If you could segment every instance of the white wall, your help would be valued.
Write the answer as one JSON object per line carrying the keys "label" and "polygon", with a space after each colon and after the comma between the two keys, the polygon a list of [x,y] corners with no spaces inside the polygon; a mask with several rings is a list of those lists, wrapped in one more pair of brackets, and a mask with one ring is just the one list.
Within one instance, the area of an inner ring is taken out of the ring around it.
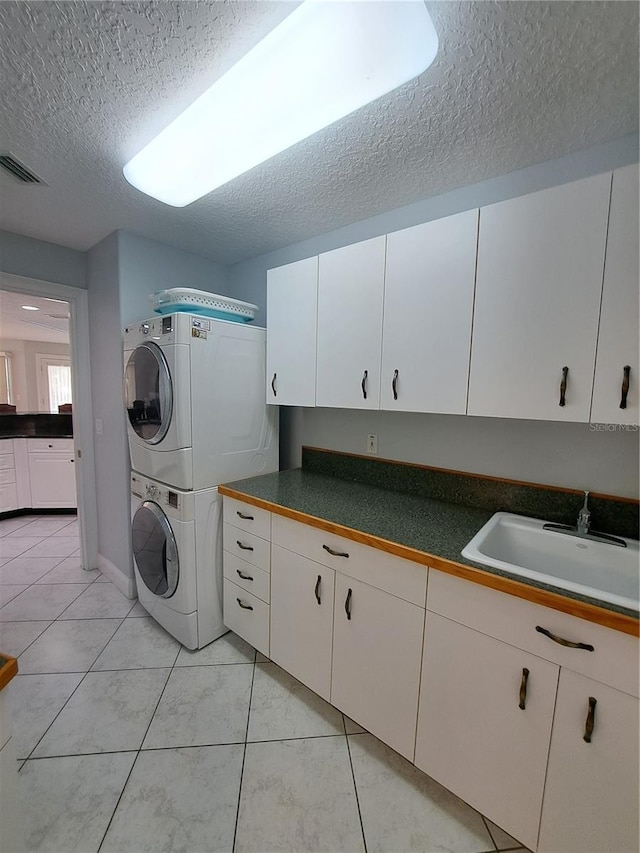
{"label": "white wall", "polygon": [[37,374],[37,355],[43,355],[52,357],[61,356],[70,358],[70,344],[64,344],[41,341],[31,341],[0,339],[0,351],[7,351],[12,353],[11,365],[13,398],[17,413],[31,413],[40,411],[38,397]]}
{"label": "white wall", "polygon": [[300,438],[304,445],[360,454],[366,453],[366,437],[372,433],[378,435],[378,457],[468,472],[592,491],[638,499],[639,435],[637,431],[600,431],[587,424],[480,418],[470,416],[436,415],[371,411],[319,409],[304,409]]}
{"label": "white wall", "polygon": [[[299,466],[301,444],[364,454],[366,434],[378,434],[380,457],[504,477],[591,490],[638,498],[638,433],[628,432],[607,433],[591,431],[588,425],[490,419],[466,417],[319,409],[281,408],[281,465]],[[404,207],[236,265],[229,270],[233,297],[254,302],[262,308],[256,322],[265,323],[267,269],[342,246],[434,219],[617,168],[638,161],[638,134],[596,147]]]}

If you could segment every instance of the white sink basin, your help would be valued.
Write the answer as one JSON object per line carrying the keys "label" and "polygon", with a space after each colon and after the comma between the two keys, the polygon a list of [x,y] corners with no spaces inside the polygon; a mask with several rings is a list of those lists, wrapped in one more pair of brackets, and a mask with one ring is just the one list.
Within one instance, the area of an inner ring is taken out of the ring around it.
{"label": "white sink basin", "polygon": [[545,521],[504,512],[497,512],[462,550],[462,555],[471,561],[497,568],[518,576],[528,578],[634,610],[639,610],[640,584],[640,553],[638,540],[623,539],[627,547],[578,537],[552,530],[544,530]]}

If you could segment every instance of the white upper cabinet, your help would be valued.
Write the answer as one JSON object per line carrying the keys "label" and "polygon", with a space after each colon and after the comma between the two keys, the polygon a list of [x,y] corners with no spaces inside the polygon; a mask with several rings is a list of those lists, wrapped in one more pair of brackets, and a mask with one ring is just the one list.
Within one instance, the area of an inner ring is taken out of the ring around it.
{"label": "white upper cabinet", "polygon": [[[591,421],[597,423],[637,423],[640,417],[639,406],[640,371],[638,321],[639,307],[639,170],[637,164],[614,171],[599,333]],[[628,392],[624,401],[624,386],[628,385]]]}
{"label": "white upper cabinet", "polygon": [[498,203],[481,209],[468,409],[470,415],[584,422],[589,420],[595,360],[611,180],[609,173]]}
{"label": "white upper cabinet", "polygon": [[267,271],[267,340],[266,397],[267,403],[282,405],[315,406],[317,293],[318,260],[316,256]]}
{"label": "white upper cabinet", "polygon": [[462,414],[466,412],[478,225],[478,210],[473,210],[388,234],[387,244],[382,361],[381,408],[402,411]]}
{"label": "white upper cabinet", "polygon": [[316,406],[368,409],[379,409],[382,322],[386,237],[382,236],[319,255]]}

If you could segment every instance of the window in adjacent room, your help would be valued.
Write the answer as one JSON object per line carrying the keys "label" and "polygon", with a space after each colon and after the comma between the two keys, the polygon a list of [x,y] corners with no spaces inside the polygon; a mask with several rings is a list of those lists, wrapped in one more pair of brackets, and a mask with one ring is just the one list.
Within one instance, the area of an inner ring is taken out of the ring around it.
{"label": "window in adjacent room", "polygon": [[60,405],[72,403],[71,375],[70,359],[62,356],[52,357],[39,355],[37,358],[38,362],[38,385],[39,407],[40,411],[45,412],[58,413]]}

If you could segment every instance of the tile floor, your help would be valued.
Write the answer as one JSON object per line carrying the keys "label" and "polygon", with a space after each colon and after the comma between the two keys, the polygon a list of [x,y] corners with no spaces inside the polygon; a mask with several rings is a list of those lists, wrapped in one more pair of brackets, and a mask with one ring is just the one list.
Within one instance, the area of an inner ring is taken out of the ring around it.
{"label": "tile floor", "polygon": [[18,656],[20,673],[11,683],[14,732],[27,825],[27,849],[86,853],[114,851],[246,852],[363,851],[370,853],[483,853],[498,850],[522,850],[517,842],[300,684],[231,633],[196,653],[184,649],[97,571],[85,572],[80,566],[77,520],[70,516],[25,517],[0,520],[0,650]]}

